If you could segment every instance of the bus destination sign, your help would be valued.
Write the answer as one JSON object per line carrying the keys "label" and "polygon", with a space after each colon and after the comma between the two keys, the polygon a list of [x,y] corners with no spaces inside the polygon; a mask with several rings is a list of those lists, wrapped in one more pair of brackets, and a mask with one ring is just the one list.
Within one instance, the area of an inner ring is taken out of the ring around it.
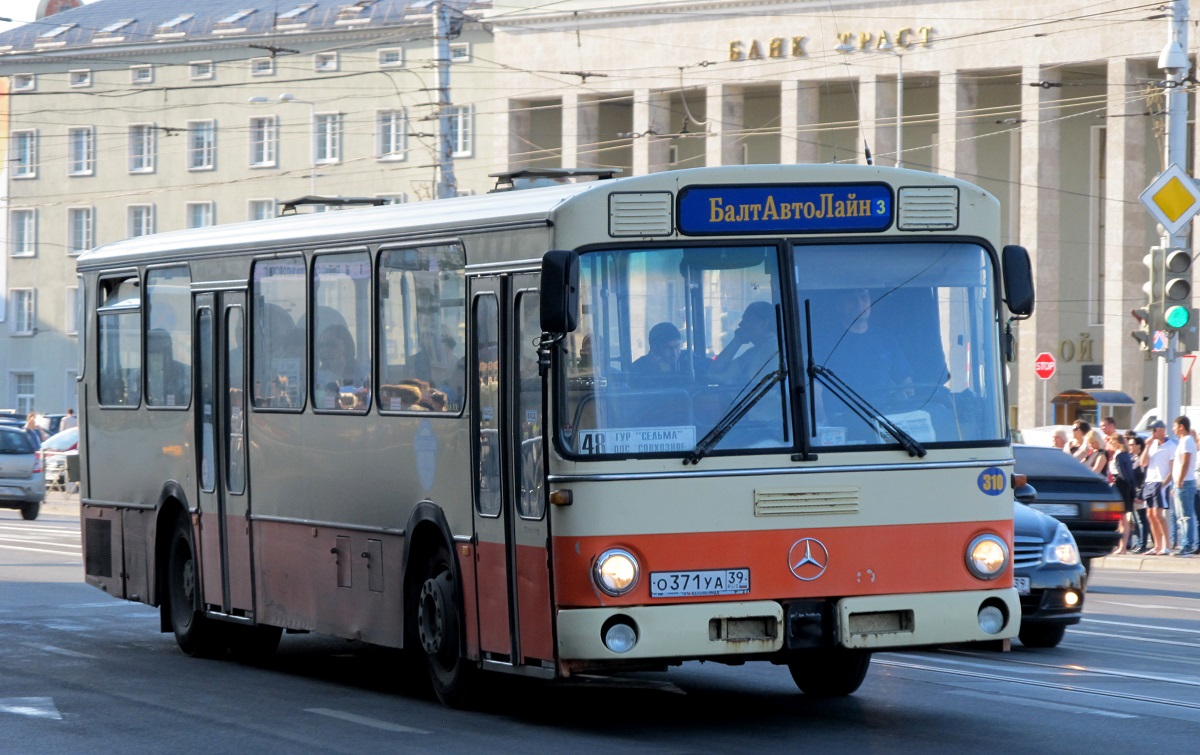
{"label": "bus destination sign", "polygon": [[682,189],[679,198],[679,231],[688,235],[766,233],[882,232],[891,226],[894,206],[892,190],[886,184],[863,184],[727,186],[699,186]]}

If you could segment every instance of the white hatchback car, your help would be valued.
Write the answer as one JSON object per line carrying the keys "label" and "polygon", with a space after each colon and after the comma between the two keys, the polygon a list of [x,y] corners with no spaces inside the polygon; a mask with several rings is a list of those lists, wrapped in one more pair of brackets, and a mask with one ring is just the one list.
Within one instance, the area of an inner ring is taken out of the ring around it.
{"label": "white hatchback car", "polygon": [[32,520],[37,518],[45,493],[45,479],[41,457],[35,443],[23,428],[10,425],[0,425],[0,508],[20,509],[23,519]]}

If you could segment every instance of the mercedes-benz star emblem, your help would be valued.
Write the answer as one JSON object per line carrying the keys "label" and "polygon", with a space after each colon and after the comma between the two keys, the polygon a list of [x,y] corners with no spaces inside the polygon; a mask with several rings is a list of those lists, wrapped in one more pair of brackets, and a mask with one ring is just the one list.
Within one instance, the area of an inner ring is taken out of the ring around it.
{"label": "mercedes-benz star emblem", "polygon": [[789,551],[788,562],[790,570],[796,578],[805,581],[814,581],[823,575],[828,565],[828,551],[822,542],[813,538],[802,538],[794,543]]}

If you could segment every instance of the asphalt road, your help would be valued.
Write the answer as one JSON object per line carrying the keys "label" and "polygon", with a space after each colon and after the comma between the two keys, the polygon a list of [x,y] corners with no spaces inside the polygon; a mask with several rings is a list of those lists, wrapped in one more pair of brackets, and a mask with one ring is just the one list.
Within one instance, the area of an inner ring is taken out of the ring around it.
{"label": "asphalt road", "polygon": [[[761,663],[737,667],[690,663],[668,672],[559,685],[500,679],[476,711],[445,710],[405,674],[399,654],[357,643],[310,635],[286,635],[276,658],[262,667],[186,658],[176,649],[172,635],[159,633],[156,609],[113,599],[83,584],[76,514],[68,505],[25,523],[16,512],[0,511],[0,750],[7,753],[252,752],[590,752],[737,753],[820,749],[851,752],[1194,752],[1200,737],[1200,579],[1194,572],[1123,568],[1112,558],[1094,568],[1083,620],[1055,650],[1027,650],[1015,642],[1011,653],[967,647],[878,654],[862,689],[853,697],[826,701],[807,699],[797,691],[785,669]],[[1180,571],[1196,560],[1174,559]]]}

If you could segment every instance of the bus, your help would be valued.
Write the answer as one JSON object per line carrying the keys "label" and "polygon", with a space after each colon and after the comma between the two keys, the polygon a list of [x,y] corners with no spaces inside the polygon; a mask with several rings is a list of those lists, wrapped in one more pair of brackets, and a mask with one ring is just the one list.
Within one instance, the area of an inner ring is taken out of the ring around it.
{"label": "bus", "polygon": [[188,655],[257,658],[275,651],[282,632],[315,632],[403,650],[445,705],[466,704],[489,671],[547,679],[667,668],[692,660],[783,664],[806,695],[847,695],[859,688],[876,650],[1011,639],[1019,628],[1020,608],[1012,572],[1013,465],[1005,377],[1013,352],[1012,322],[1032,314],[1033,288],[1028,252],[1000,244],[999,202],[976,186],[927,172],[858,165],[752,165],[704,168],[574,182],[414,204],[306,214],[140,237],[99,247],[80,256],[82,519],[86,582],[114,596],[159,607],[160,625]]}

